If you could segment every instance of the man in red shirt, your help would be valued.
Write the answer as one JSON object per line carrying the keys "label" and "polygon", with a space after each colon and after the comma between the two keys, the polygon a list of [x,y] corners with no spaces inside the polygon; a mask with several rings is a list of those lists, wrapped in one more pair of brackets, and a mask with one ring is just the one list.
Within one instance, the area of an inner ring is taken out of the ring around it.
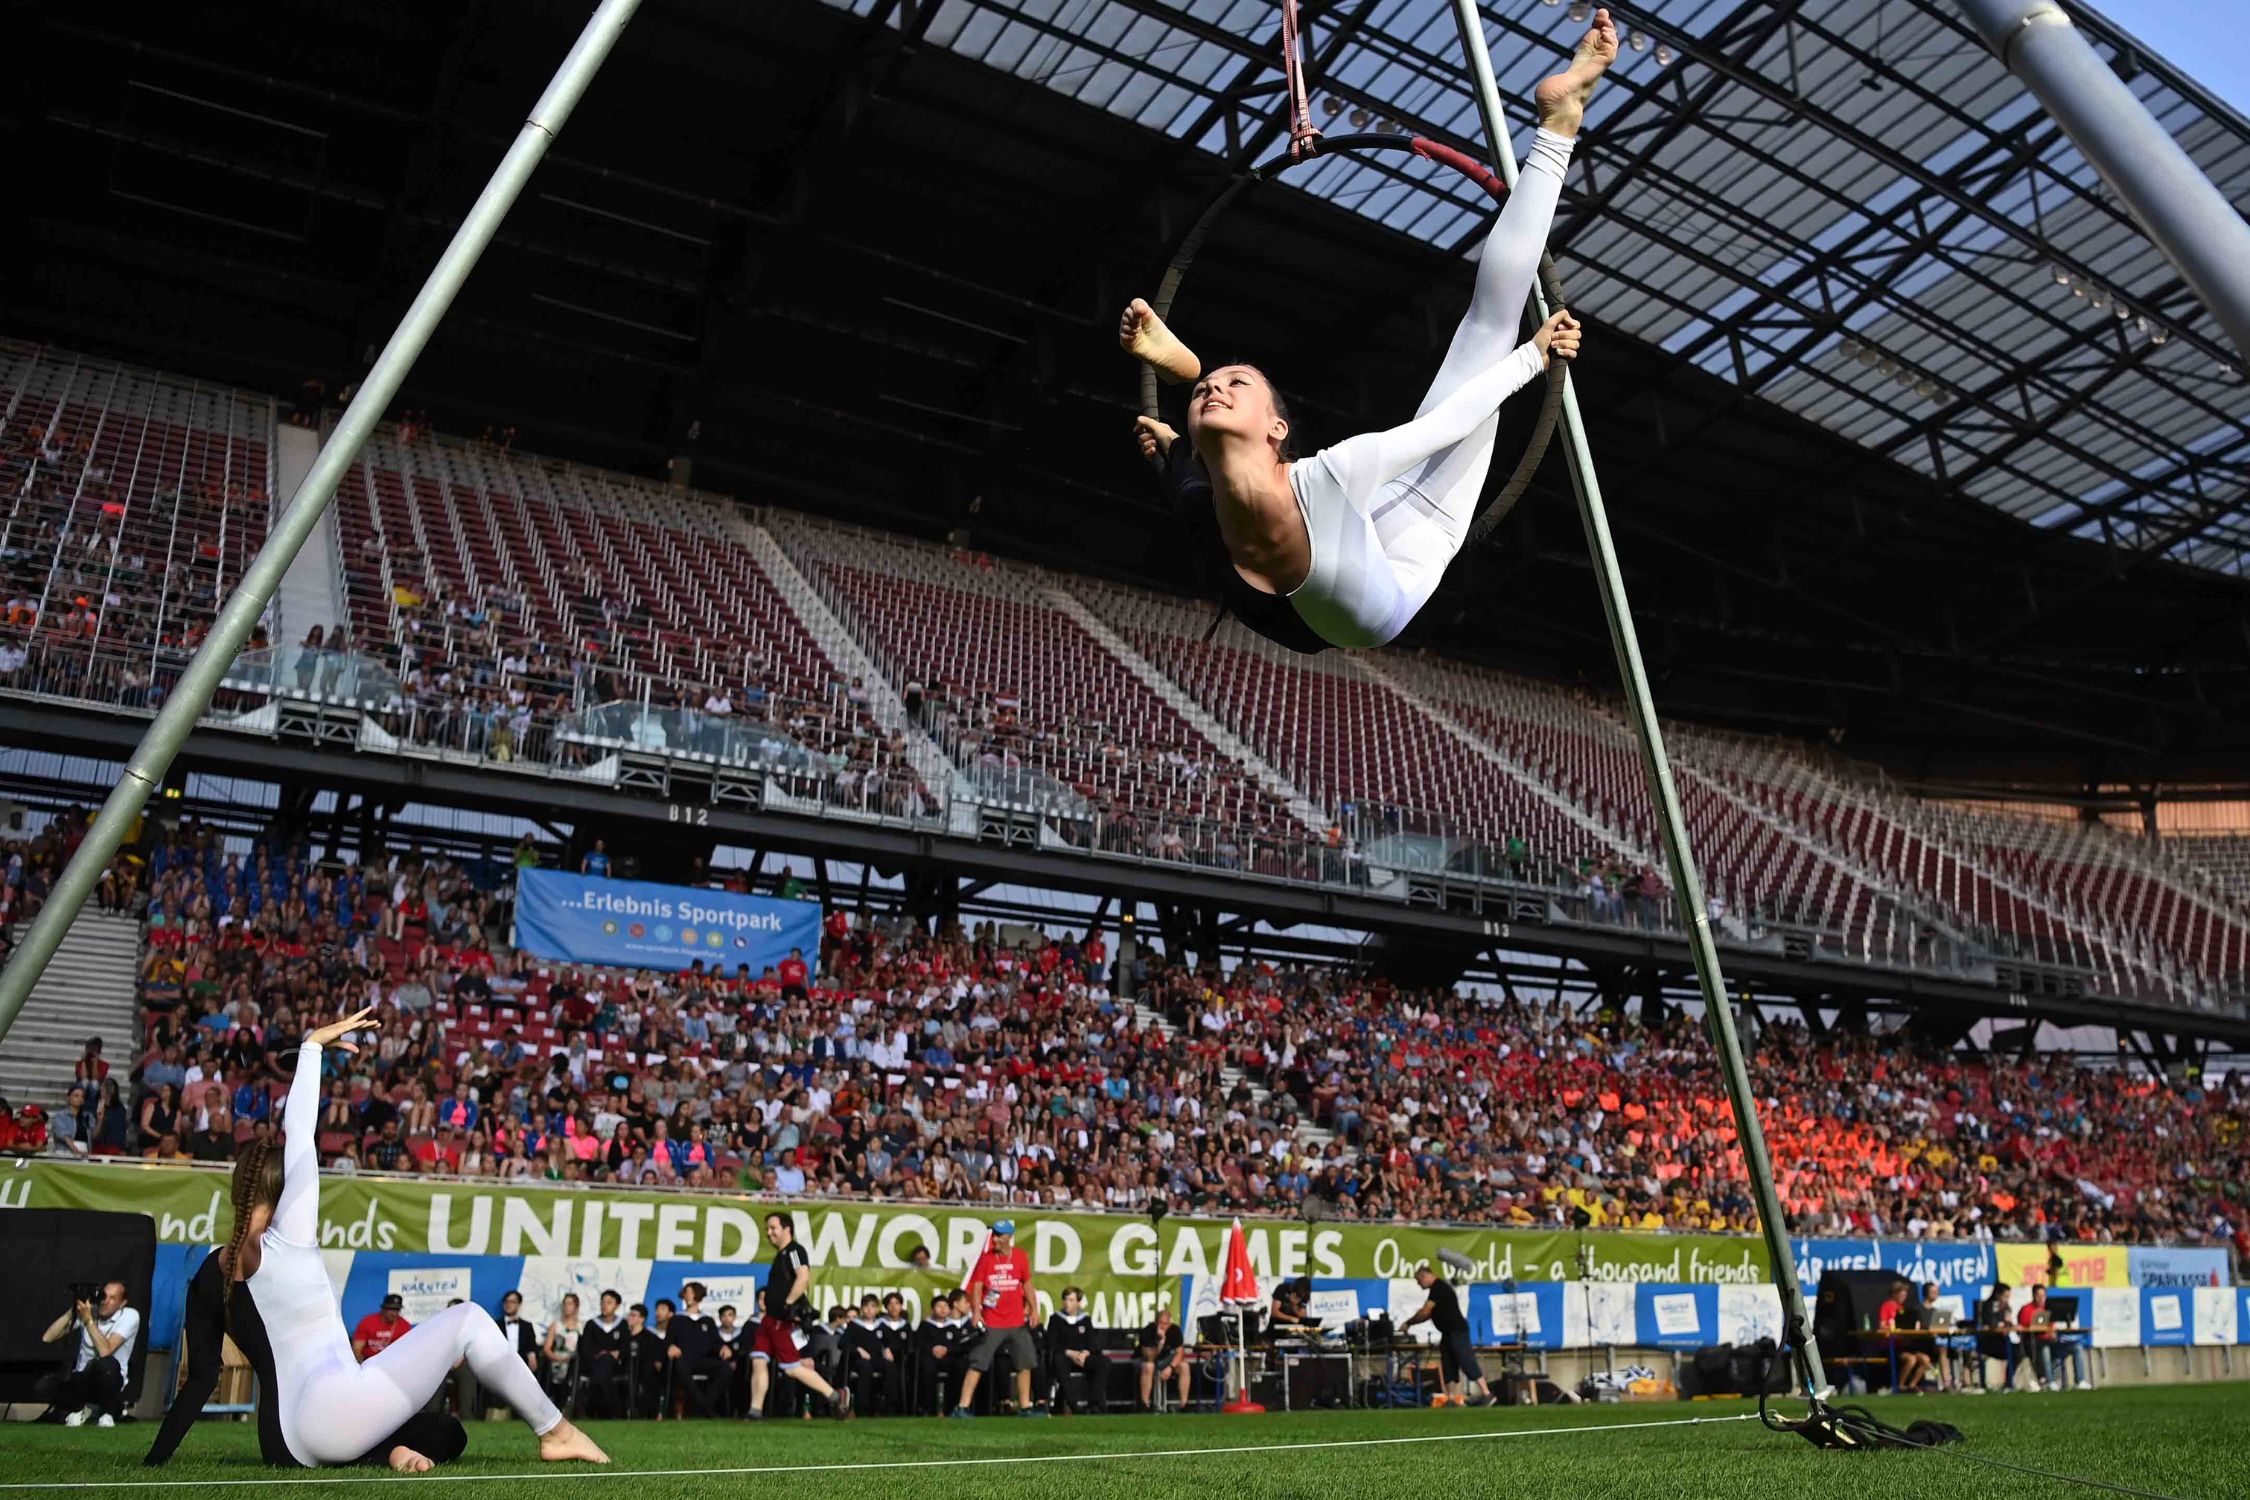
{"label": "man in red shirt", "polygon": [[353,1339],[353,1349],[356,1357],[363,1362],[380,1352],[405,1334],[413,1326],[402,1317],[403,1297],[393,1292],[384,1298],[379,1312],[364,1317],[356,1327]]}
{"label": "man in red shirt", "polygon": [[806,998],[809,973],[801,949],[793,948],[789,957],[780,964],[777,970],[783,998]]}
{"label": "man in red shirt", "polygon": [[1028,1254],[1014,1246],[1014,1222],[1005,1218],[993,1224],[990,1242],[973,1267],[963,1298],[978,1336],[971,1348],[957,1404],[950,1417],[971,1418],[973,1398],[983,1375],[989,1371],[1003,1346],[1011,1355],[1015,1376],[1017,1415],[1028,1418],[1046,1418],[1050,1412],[1032,1402],[1032,1374],[1035,1358],[1028,1327],[1029,1315],[1036,1303]]}
{"label": "man in red shirt", "polygon": [[[1899,1346],[1894,1336],[1891,1341],[1897,1377],[1895,1393],[1919,1393],[1931,1364],[1931,1353],[1918,1345]],[[1919,1320],[1908,1320],[1910,1286],[1901,1279],[1892,1284],[1888,1297],[1878,1308],[1877,1329],[1884,1334],[1894,1335],[1904,1322],[1910,1327]]]}

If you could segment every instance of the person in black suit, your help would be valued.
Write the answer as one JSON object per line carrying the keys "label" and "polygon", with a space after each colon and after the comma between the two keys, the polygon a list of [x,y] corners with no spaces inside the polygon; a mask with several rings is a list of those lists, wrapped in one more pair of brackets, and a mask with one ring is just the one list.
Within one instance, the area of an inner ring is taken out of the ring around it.
{"label": "person in black suit", "polygon": [[914,1384],[913,1403],[915,1414],[933,1416],[951,1408],[953,1391],[958,1388],[959,1372],[964,1363],[962,1321],[954,1316],[955,1301],[942,1292],[932,1299],[929,1314],[916,1331],[914,1342]]}
{"label": "person in black suit", "polygon": [[646,1307],[636,1303],[628,1309],[618,1342],[617,1357],[608,1381],[607,1406],[616,1416],[651,1417],[659,1413],[664,1394],[667,1361],[665,1338],[648,1325]]}
{"label": "person in black suit", "polygon": [[878,1298],[871,1293],[862,1298],[856,1315],[847,1325],[842,1337],[845,1378],[851,1388],[853,1405],[864,1412],[877,1411],[886,1376],[886,1361]]}
{"label": "person in black suit", "polygon": [[732,1411],[747,1412],[749,1391],[748,1327],[739,1321],[739,1311],[734,1304],[726,1304],[719,1309],[717,1331],[721,1357],[728,1361],[728,1383],[732,1398]]}
{"label": "person in black suit", "polygon": [[719,1338],[717,1321],[702,1310],[707,1289],[701,1282],[689,1281],[681,1287],[681,1309],[666,1323],[666,1357],[671,1366],[671,1389],[685,1398],[689,1415],[710,1415],[723,1404],[730,1381],[729,1357],[732,1352]]}
{"label": "person in black suit", "polygon": [[610,1406],[621,1366],[624,1338],[629,1330],[621,1312],[621,1296],[616,1290],[605,1290],[599,1297],[599,1314],[585,1325],[578,1346],[580,1388],[591,1415],[607,1417],[618,1414]]}
{"label": "person in black suit", "polygon": [[907,1415],[906,1384],[913,1357],[913,1329],[907,1318],[903,1294],[894,1291],[885,1295],[879,1329],[884,1358],[883,1383],[880,1395],[881,1409],[884,1414]]}
{"label": "person in black suit", "polygon": [[542,1341],[538,1329],[521,1315],[523,1299],[519,1291],[512,1289],[502,1296],[497,1322],[503,1336],[515,1350],[535,1376],[539,1374],[538,1356]]}
{"label": "person in black suit", "polygon": [[1080,1414],[1098,1411],[1106,1383],[1107,1363],[1095,1347],[1094,1333],[1085,1309],[1085,1294],[1076,1286],[1065,1289],[1059,1309],[1051,1314],[1045,1329],[1046,1355],[1055,1398],[1064,1410]]}

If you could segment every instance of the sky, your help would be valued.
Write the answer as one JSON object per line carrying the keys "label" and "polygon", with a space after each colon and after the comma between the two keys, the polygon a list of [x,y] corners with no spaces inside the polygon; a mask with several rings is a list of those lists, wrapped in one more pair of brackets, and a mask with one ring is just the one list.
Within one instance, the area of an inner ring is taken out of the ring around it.
{"label": "sky", "polygon": [[2221,0],[2216,4],[2195,0],[2092,0],[2093,8],[2126,30],[2239,112],[2250,116],[2250,25],[2246,25],[2240,0]]}

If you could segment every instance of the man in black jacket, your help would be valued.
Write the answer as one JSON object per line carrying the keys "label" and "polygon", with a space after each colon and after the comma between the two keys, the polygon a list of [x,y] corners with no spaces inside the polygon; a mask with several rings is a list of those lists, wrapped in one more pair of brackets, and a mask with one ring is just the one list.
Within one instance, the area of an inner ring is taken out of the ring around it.
{"label": "man in black jacket", "polygon": [[886,1414],[907,1415],[906,1381],[913,1353],[913,1330],[907,1318],[903,1294],[894,1291],[885,1295],[879,1331],[884,1360],[882,1389],[879,1395],[881,1410]]}
{"label": "man in black jacket", "polygon": [[851,1388],[853,1405],[864,1412],[878,1410],[885,1381],[885,1352],[879,1300],[870,1292],[862,1298],[856,1314],[847,1325],[842,1338],[845,1366],[845,1378]]}
{"label": "man in black jacket", "polygon": [[667,1361],[665,1338],[646,1322],[647,1309],[639,1303],[629,1307],[619,1343],[618,1359],[611,1380],[612,1402],[620,1415],[642,1417],[658,1415],[664,1398]]}
{"label": "man in black jacket", "polygon": [[914,1383],[913,1404],[916,1414],[937,1416],[950,1407],[962,1361],[962,1326],[954,1314],[954,1299],[942,1293],[933,1297],[928,1316],[914,1334]]}
{"label": "man in black jacket", "polygon": [[690,1281],[681,1286],[681,1308],[667,1323],[665,1356],[671,1365],[671,1389],[685,1397],[689,1415],[710,1415],[724,1401],[729,1381],[728,1350],[719,1339],[716,1321],[703,1312],[702,1304],[707,1289],[700,1282]]}
{"label": "man in black jacket", "polygon": [[1065,1410],[1081,1414],[1098,1411],[1105,1395],[1107,1365],[1103,1355],[1095,1348],[1093,1331],[1085,1307],[1085,1294],[1076,1286],[1065,1289],[1059,1309],[1051,1314],[1045,1330],[1046,1355],[1055,1398]]}
{"label": "man in black jacket", "polygon": [[578,1351],[581,1388],[592,1416],[615,1416],[610,1405],[614,1388],[613,1383],[621,1368],[622,1342],[627,1330],[626,1320],[621,1316],[621,1296],[616,1290],[605,1290],[599,1297],[599,1314],[585,1325],[581,1334]]}

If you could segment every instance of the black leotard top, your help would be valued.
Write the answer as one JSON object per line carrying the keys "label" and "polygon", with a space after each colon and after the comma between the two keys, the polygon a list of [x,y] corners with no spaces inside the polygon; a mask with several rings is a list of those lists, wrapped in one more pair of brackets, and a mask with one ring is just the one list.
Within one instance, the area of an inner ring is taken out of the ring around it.
{"label": "black leotard top", "polygon": [[283,1440],[278,1411],[278,1385],[270,1341],[255,1300],[245,1285],[237,1284],[230,1306],[221,1251],[211,1251],[190,1282],[183,1328],[188,1366],[184,1384],[169,1409],[157,1439],[143,1462],[159,1466],[169,1459],[214,1392],[222,1371],[223,1339],[230,1334],[255,1371],[258,1397],[257,1422],[261,1455],[266,1463],[294,1468],[301,1466]]}
{"label": "black leotard top", "polygon": [[1314,654],[1331,649],[1331,644],[1304,621],[1286,596],[1264,592],[1248,583],[1234,566],[1219,529],[1209,477],[1184,436],[1172,442],[1165,468],[1165,479],[1177,520],[1189,532],[1188,550],[1196,568],[1198,593],[1218,601],[1219,610],[1204,638],[1208,641],[1229,614],[1257,633],[1296,653]]}

